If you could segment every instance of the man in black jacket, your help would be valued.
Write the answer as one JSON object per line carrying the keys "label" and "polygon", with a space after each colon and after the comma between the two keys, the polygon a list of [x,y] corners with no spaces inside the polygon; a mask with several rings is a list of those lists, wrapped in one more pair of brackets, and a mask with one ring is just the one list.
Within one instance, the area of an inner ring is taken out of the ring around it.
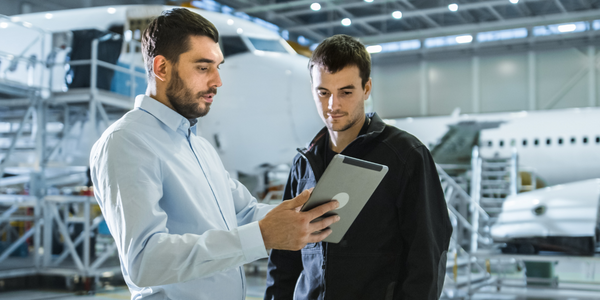
{"label": "man in black jacket", "polygon": [[315,49],[309,64],[313,94],[318,111],[326,126],[316,136],[307,149],[303,149],[295,158],[285,190],[284,199],[294,198],[305,189],[314,187],[335,154],[339,153],[388,166],[390,170],[338,245],[324,242],[309,244],[300,251],[273,250],[270,255],[265,299],[335,299],[396,299],[437,300],[442,290],[446,268],[446,255],[452,230],[444,197],[435,165],[427,148],[415,137],[401,130],[387,125],[374,113],[364,115],[364,102],[370,95],[372,84],[370,77],[370,55],[362,44],[350,36],[336,35],[325,40]]}

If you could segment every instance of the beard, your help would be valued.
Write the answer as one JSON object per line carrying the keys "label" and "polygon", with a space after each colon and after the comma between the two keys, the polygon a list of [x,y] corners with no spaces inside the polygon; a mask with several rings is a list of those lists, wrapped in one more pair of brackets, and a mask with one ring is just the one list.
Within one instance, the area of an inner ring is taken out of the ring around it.
{"label": "beard", "polygon": [[[356,111],[353,115],[348,114],[349,120],[344,124],[332,124],[330,129],[336,131],[341,132],[345,131],[349,129],[359,122],[359,121],[366,116],[363,115],[365,114],[360,111]],[[338,114],[340,112],[335,111],[330,113],[334,114]],[[341,126],[341,128],[335,128],[334,130],[334,126],[336,127]]]}
{"label": "beard", "polygon": [[203,108],[199,103],[200,99],[207,94],[212,94],[216,95],[217,91],[216,88],[212,87],[205,91],[201,91],[196,94],[196,97],[193,96],[193,92],[185,86],[185,84],[178,74],[177,70],[172,70],[172,79],[169,84],[166,91],[166,95],[171,104],[176,112],[188,119],[192,119],[205,116],[209,112],[211,103],[206,103]]}

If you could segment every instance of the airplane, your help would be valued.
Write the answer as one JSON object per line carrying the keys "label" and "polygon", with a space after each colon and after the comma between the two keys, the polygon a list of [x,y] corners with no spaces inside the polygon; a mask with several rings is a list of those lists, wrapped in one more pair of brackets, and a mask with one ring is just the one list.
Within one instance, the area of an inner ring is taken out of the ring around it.
{"label": "airplane", "polygon": [[[312,99],[308,69],[308,58],[297,54],[279,34],[254,22],[228,14],[187,8],[209,19],[218,28],[225,61],[220,70],[223,86],[219,89],[210,113],[199,120],[199,133],[217,149],[227,170],[235,177],[239,174],[259,174],[268,165],[290,164],[298,147],[304,146],[323,125],[317,113]],[[139,40],[141,31],[148,21],[174,6],[150,5],[119,5],[36,13],[0,18],[0,39],[13,42],[0,44],[0,83],[20,81],[25,86],[39,82],[46,98],[62,99],[82,87],[89,87],[89,70],[69,65],[69,58],[75,61],[75,53],[89,53],[91,39],[76,38],[86,34],[100,39],[99,56],[105,53],[105,60],[126,69],[133,68],[138,73],[134,79],[136,95],[145,93],[144,64],[138,45],[132,53],[129,41]],[[61,161],[66,165],[87,165],[91,147],[100,134],[109,124],[100,123],[102,128],[96,129],[86,116],[74,124],[47,127],[56,134],[67,127],[71,130],[66,135],[71,139],[55,149],[54,159]],[[129,73],[117,70],[111,80],[103,83],[107,91],[101,91],[99,96],[129,97],[132,83]],[[112,122],[133,106],[132,97],[122,109],[110,112],[107,105],[103,105]],[[31,158],[22,157],[14,161],[31,161]],[[36,65],[40,61],[47,62],[47,66]],[[51,147],[60,142],[51,140]],[[98,73],[99,79],[106,75]],[[108,35],[109,30],[117,32]]]}
{"label": "airplane", "polygon": [[510,196],[503,202],[503,211],[491,229],[491,234],[494,241],[507,243],[502,249],[503,253],[537,254],[540,250],[565,252],[577,255],[594,255],[597,244],[600,240],[600,204],[600,178],[592,179],[554,186]]}
{"label": "airplane", "polygon": [[448,116],[401,118],[385,120],[389,123],[414,135],[430,148],[435,161],[439,163],[470,163],[470,157],[473,146],[478,146],[481,157],[510,157],[513,148],[517,150],[520,168],[534,173],[545,182],[547,186],[595,178],[600,178],[600,108],[588,107],[537,111],[527,111],[503,113],[462,114],[457,111]]}
{"label": "airplane", "polygon": [[510,157],[513,151],[517,151],[519,168],[534,173],[541,180],[540,189],[507,196],[502,205],[502,209],[491,229],[491,235],[495,242],[505,244],[501,249],[504,254],[537,254],[540,250],[565,252],[576,255],[594,255],[600,236],[600,108],[587,107],[553,110],[461,115],[457,109],[451,116],[389,119],[385,121],[415,135],[430,148],[435,161],[442,164],[470,164],[472,147],[478,146],[481,157]]}

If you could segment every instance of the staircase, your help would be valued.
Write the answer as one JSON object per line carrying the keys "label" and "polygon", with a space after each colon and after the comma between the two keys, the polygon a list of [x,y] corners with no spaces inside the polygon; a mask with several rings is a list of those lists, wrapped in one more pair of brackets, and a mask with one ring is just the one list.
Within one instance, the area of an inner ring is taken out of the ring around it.
{"label": "staircase", "polygon": [[518,171],[518,155],[514,148],[511,157],[499,158],[501,157],[485,158],[481,157],[477,146],[473,147],[472,162],[472,167],[471,194],[491,218],[491,224],[493,224],[502,210],[503,203],[506,197],[517,194]]}
{"label": "staircase", "polygon": [[490,262],[478,260],[470,254],[483,249],[491,250],[499,246],[493,242],[490,230],[502,208],[502,203],[506,197],[517,193],[517,182],[518,176],[517,167],[518,163],[516,150],[510,158],[482,158],[479,154],[479,150],[476,145],[472,151],[471,165],[436,165],[446,200],[452,225],[454,229],[448,254],[446,278],[442,299],[462,299],[467,298],[472,285],[485,284],[492,279]]}

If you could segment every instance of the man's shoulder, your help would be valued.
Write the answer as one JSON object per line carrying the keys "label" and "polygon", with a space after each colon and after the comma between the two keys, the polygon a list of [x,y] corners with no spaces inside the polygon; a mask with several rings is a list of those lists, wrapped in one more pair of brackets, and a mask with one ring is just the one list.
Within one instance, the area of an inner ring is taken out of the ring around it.
{"label": "man's shoulder", "polygon": [[418,138],[411,134],[394,126],[386,125],[386,127],[382,133],[382,137],[381,142],[387,146],[395,152],[404,156],[409,153],[416,151],[422,148],[426,148],[425,146]]}
{"label": "man's shoulder", "polygon": [[94,153],[100,147],[118,146],[119,141],[130,140],[142,140],[146,137],[156,136],[161,130],[159,122],[152,116],[140,110],[135,109],[128,112],[123,116],[108,127],[94,145],[92,153]]}

